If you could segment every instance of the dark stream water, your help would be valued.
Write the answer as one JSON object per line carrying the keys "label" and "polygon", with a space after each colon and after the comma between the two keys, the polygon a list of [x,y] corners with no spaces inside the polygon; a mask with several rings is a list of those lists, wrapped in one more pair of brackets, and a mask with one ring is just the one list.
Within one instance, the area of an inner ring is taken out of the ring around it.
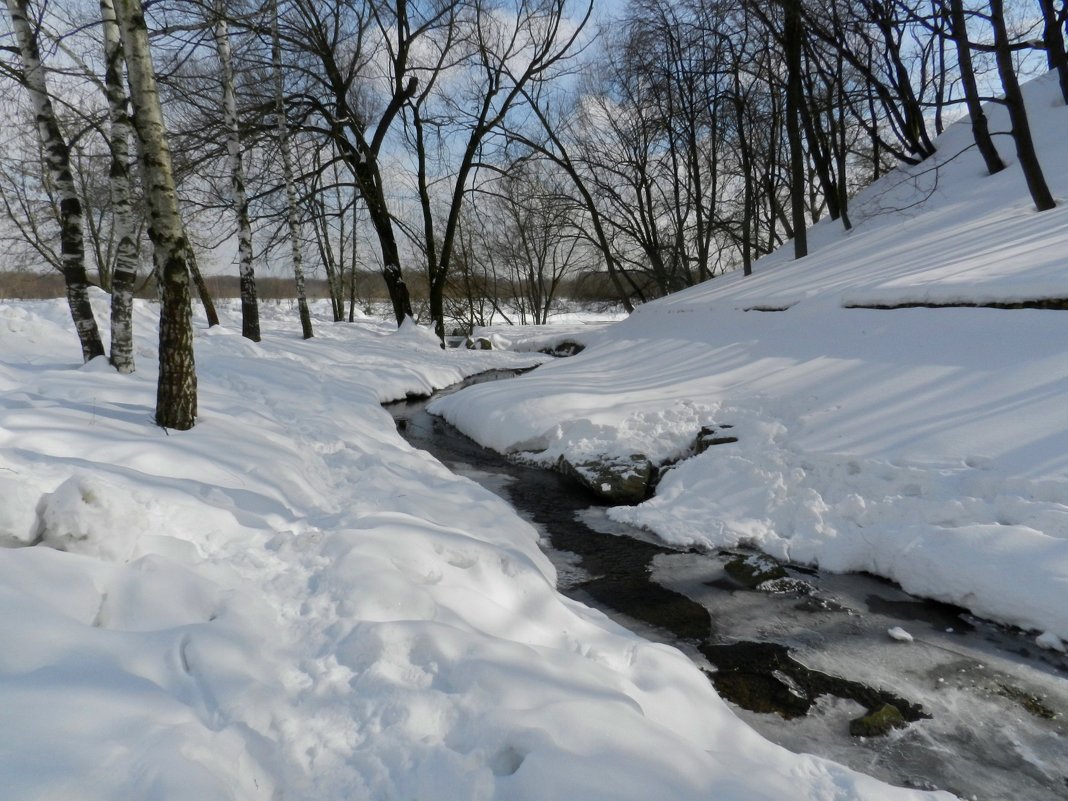
{"label": "dark stream water", "polygon": [[[424,409],[428,400],[408,400],[387,405],[402,435],[414,446],[428,451],[456,473],[470,477],[505,498],[543,533],[543,547],[558,567],[560,591],[597,608],[645,637],[679,646],[707,673],[721,695],[736,705],[736,712],[766,737],[796,751],[823,755],[895,784],[950,791],[976,801],[1064,801],[1068,796],[1068,658],[1039,648],[1028,634],[969,616],[961,609],[907,595],[893,584],[871,576],[825,574],[803,566],[785,565],[786,576],[754,590],[738,582],[725,568],[744,553],[681,551],[660,543],[650,534],[608,521],[603,502],[562,475],[515,462],[481,447]],[[879,737],[851,736],[850,721],[886,704],[894,706],[910,724]],[[510,371],[478,375],[463,385],[510,377]],[[893,639],[887,632],[894,627],[906,630],[913,640]]]}

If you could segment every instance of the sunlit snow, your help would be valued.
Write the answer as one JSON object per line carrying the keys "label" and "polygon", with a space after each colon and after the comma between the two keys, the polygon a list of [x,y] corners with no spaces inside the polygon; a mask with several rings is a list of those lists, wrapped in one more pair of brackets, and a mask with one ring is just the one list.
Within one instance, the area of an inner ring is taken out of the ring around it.
{"label": "sunlit snow", "polygon": [[[555,568],[537,546],[538,534],[499,499],[402,442],[379,403],[444,386],[486,368],[535,364],[543,357],[498,351],[444,352],[419,328],[318,323],[316,339],[302,342],[294,308],[265,307],[262,344],[242,340],[231,308],[222,330],[196,323],[201,417],[190,433],[154,427],[155,309],[137,307],[138,373],[121,377],[99,362],[79,367],[77,343],[61,301],[0,302],[0,571],[0,770],[4,798],[172,801],[214,799],[509,799],[946,799],[950,796],[896,789],[817,757],[793,754],[762,739],[728,709],[699,670],[675,649],[647,642],[555,591]],[[437,402],[435,409],[499,451],[540,450],[541,456],[643,453],[658,461],[682,458],[702,425],[732,424],[739,441],[679,462],[647,504],[611,512],[675,542],[715,545],[748,542],[779,556],[893,577],[912,591],[960,603],[981,614],[1031,628],[1047,648],[1068,638],[1068,357],[1064,311],[974,309],[859,310],[847,305],[1068,297],[1066,206],[1039,216],[1030,209],[1017,170],[985,179],[972,152],[953,160],[969,133],[958,124],[938,142],[944,166],[897,172],[856,200],[852,234],[823,223],[813,231],[814,255],[796,265],[781,253],[758,264],[756,277],[728,276],[648,306],[618,325],[590,334],[586,351],[510,382],[474,387]],[[1047,78],[1029,89],[1049,178],[1060,198],[1068,195],[1068,165],[1060,140],[1068,119]]]}
{"label": "sunlit snow", "polygon": [[[855,308],[851,306],[1068,299],[1068,204],[1036,214],[1018,168],[985,176],[965,120],[945,131],[933,160],[889,175],[853,199],[853,232],[828,219],[812,229],[809,257],[794,263],[788,246],[757,263],[753,277],[731,274],[639,308],[629,319],[596,335],[583,353],[507,383],[469,388],[430,407],[486,446],[550,463],[561,457],[644,453],[659,462],[681,458],[645,504],[611,510],[612,518],[650,529],[668,542],[712,546],[754,545],[776,556],[840,571],[867,571],[894,579],[910,592],[962,605],[978,615],[1068,638],[1068,313],[1054,310],[978,308]],[[1068,200],[1068,156],[1063,146],[1068,110],[1059,98],[1055,74],[1029,84],[1029,102],[1043,165],[1056,196]],[[700,426],[729,423],[739,440],[686,459]],[[1003,108],[991,108],[992,130],[1008,130]],[[1010,139],[997,137],[1004,155]]]}

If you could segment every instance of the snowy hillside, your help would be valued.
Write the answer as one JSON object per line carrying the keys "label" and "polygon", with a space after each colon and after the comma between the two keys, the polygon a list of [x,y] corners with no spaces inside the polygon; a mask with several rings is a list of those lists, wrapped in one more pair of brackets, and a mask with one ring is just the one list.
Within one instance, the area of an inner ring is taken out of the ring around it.
{"label": "snowy hillside", "polygon": [[[937,157],[917,167],[897,170],[854,199],[851,233],[826,220],[810,232],[811,256],[794,263],[789,246],[757,263],[754,276],[728,275],[646,306],[597,338],[585,352],[507,384],[469,388],[430,407],[484,444],[546,463],[598,454],[644,454],[656,461],[685,457],[701,425],[731,425],[739,441],[686,459],[668,473],[647,503],[613,510],[613,517],[647,527],[670,542],[715,545],[752,544],[780,557],[840,570],[866,570],[894,579],[912,592],[963,605],[979,614],[1051,634],[1041,642],[1057,647],[1068,634],[1068,319],[1066,311],[980,308],[850,309],[922,303],[999,303],[1068,298],[1068,156],[1062,144],[1068,113],[1051,74],[1027,86],[1029,108],[1043,166],[1060,206],[1044,214],[1034,212],[1018,167],[987,177],[965,122],[954,125],[939,139]],[[992,131],[1009,127],[1002,109],[990,109]],[[1004,158],[1015,162],[1009,137],[995,136]]]}

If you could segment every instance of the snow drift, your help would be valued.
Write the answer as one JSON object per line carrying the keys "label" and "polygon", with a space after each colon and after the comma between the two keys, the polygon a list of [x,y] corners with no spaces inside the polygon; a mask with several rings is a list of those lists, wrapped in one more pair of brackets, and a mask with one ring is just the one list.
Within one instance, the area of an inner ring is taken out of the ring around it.
{"label": "snow drift", "polygon": [[294,309],[264,307],[264,342],[242,340],[231,308],[224,328],[196,327],[201,417],[192,432],[168,432],[154,426],[154,308],[137,304],[138,373],[121,377],[100,361],[77,366],[77,344],[61,301],[0,303],[0,543],[0,710],[0,775],[5,799],[112,801],[388,799],[739,799],[916,799],[930,795],[895,789],[819,758],[794,755],[761,739],[730,713],[703,675],[678,651],[642,640],[555,591],[553,566],[537,547],[538,534],[499,499],[402,442],[380,402],[430,390],[491,367],[532,365],[545,357],[494,352],[443,352],[418,329],[319,323],[315,340],[302,341]]}

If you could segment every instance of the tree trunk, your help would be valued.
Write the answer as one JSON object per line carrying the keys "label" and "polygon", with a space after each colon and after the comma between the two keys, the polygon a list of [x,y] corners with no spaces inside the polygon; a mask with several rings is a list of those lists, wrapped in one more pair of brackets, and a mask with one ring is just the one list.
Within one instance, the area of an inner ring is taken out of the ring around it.
{"label": "tree trunk", "polygon": [[[364,154],[349,150],[344,154],[368,211],[371,222],[379,241],[382,257],[382,272],[398,327],[406,318],[414,316],[409,291],[401,270],[399,251],[391,217],[381,184],[381,177],[374,166]],[[339,287],[338,301],[339,313],[343,315],[343,298]],[[343,266],[341,277],[343,283]]]}
{"label": "tree trunk", "polygon": [[49,95],[35,31],[31,27],[27,0],[6,0],[23,66],[23,83],[31,97],[35,113],[37,132],[44,160],[45,180],[53,185],[58,201],[61,244],[61,262],[68,304],[80,343],[84,362],[105,354],[88,295],[89,282],[85,267],[82,205],[75,186],[71,169],[69,147],[64,139]]}
{"label": "tree trunk", "polygon": [[740,81],[736,72],[734,103],[739,142],[742,176],[744,190],[743,199],[741,241],[743,274],[749,277],[752,273],[752,233],[755,203],[753,185],[755,179],[749,145],[745,135],[744,122],[745,101],[740,95]]}
{"label": "tree trunk", "polygon": [[281,156],[287,203],[287,223],[289,231],[294,278],[303,338],[308,339],[313,338],[313,330],[307,298],[301,246],[300,227],[297,211],[297,198],[292,160],[289,144],[289,130],[286,111],[278,18],[277,0],[271,1],[272,22],[272,64],[275,86],[275,112],[277,116],[277,131],[278,145]]}
{"label": "tree trunk", "polygon": [[1010,118],[1017,155],[1032,199],[1038,211],[1049,210],[1057,206],[1045,180],[1034,146],[1023,97],[1014,68],[1003,9],[1003,0],[990,0],[991,21],[994,31],[994,43],[996,59],[1005,94],[1005,102]]}
{"label": "tree trunk", "polygon": [[831,149],[828,145],[826,135],[819,123],[818,111],[815,107],[815,87],[810,79],[808,87],[807,97],[803,96],[799,107],[801,119],[809,145],[809,154],[826,203],[829,216],[833,220],[839,220],[841,216],[839,205],[839,195],[832,169]]}
{"label": "tree trunk", "polygon": [[433,323],[435,332],[441,342],[441,347],[445,348],[444,307],[444,292],[446,283],[445,275],[442,271],[429,282],[428,297],[429,312]]}
{"label": "tree trunk", "polygon": [[349,255],[349,281],[348,310],[347,321],[351,323],[355,321],[355,308],[357,297],[357,277],[359,262],[359,241],[356,234],[358,227],[358,213],[356,204],[352,204],[352,228],[351,245]]}
{"label": "tree trunk", "polygon": [[361,176],[360,190],[368,209],[370,218],[379,240],[382,256],[382,271],[398,327],[407,318],[413,316],[409,291],[401,270],[399,251],[391,218],[377,177],[365,161],[354,165],[354,170]]}
{"label": "tree trunk", "polygon": [[342,290],[343,278],[339,279],[337,274],[338,270],[329,237],[329,225],[327,219],[325,204],[321,199],[311,199],[311,219],[315,234],[316,245],[319,252],[320,261],[324,267],[332,309],[333,322],[339,322],[344,320],[344,314]]}
{"label": "tree trunk", "polygon": [[188,262],[187,266],[200,299],[205,311],[208,327],[220,326],[220,320],[212,298],[197,262],[191,244],[187,242],[189,249]]}
{"label": "tree trunk", "polygon": [[132,199],[129,170],[129,145],[131,125],[127,109],[127,95],[123,85],[124,55],[112,0],[100,0],[105,52],[105,89],[108,101],[111,127],[108,137],[111,160],[109,183],[111,197],[116,255],[111,290],[111,364],[122,374],[132,373],[135,368],[133,346],[132,303],[140,256],[138,222]]}
{"label": "tree trunk", "polygon": [[214,12],[214,38],[221,69],[222,108],[227,150],[230,170],[231,199],[237,227],[239,263],[239,279],[242,315],[242,336],[256,342],[261,340],[257,294],[253,261],[252,231],[249,216],[249,203],[245,186],[245,173],[242,161],[241,145],[232,54],[224,5],[216,0]]}
{"label": "tree trunk", "polygon": [[[832,135],[835,139],[836,160],[838,180],[837,186],[839,193],[839,206],[842,217],[843,226],[847,231],[853,229],[849,214],[848,161],[850,154],[850,148],[847,139],[846,105],[846,92],[844,84],[844,57],[838,52],[836,58],[835,84],[837,96],[837,119],[831,122]],[[833,117],[833,111],[829,114]]]}
{"label": "tree trunk", "polygon": [[808,252],[805,212],[805,162],[800,125],[801,106],[804,101],[801,70],[802,38],[804,34],[801,22],[800,0],[785,0],[784,46],[787,65],[787,82],[785,120],[790,156],[790,179],[791,217],[794,239],[794,258],[799,259],[805,257]]}
{"label": "tree trunk", "polygon": [[1063,100],[1068,104],[1068,55],[1065,48],[1065,42],[1061,27],[1062,21],[1055,7],[1054,0],[1038,0],[1042,12],[1044,24],[1043,38],[1049,69],[1057,71],[1059,83]]}
{"label": "tree trunk", "polygon": [[990,174],[994,174],[1003,170],[1005,166],[994,144],[989,132],[988,122],[981,104],[971,56],[971,47],[967,31],[963,0],[949,0],[949,8],[952,36],[957,52],[960,77],[970,118],[973,137]]}
{"label": "tree trunk", "polygon": [[194,358],[189,279],[192,253],[180,214],[171,158],[162,116],[145,21],[139,0],[115,0],[115,9],[127,61],[128,82],[134,111],[133,122],[138,141],[148,209],[148,231],[154,247],[154,259],[162,284],[159,341],[159,373],[155,419],[161,427],[185,430],[194,427],[197,410],[197,383]]}

